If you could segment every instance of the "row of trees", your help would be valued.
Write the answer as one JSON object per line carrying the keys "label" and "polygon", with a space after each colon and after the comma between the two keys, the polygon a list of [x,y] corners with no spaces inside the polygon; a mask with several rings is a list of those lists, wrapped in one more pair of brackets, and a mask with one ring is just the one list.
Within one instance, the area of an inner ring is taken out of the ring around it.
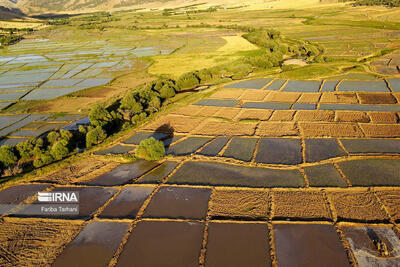
{"label": "row of trees", "polygon": [[358,0],[354,2],[353,5],[358,6],[378,6],[376,5],[391,7],[399,7],[400,5],[400,0]]}

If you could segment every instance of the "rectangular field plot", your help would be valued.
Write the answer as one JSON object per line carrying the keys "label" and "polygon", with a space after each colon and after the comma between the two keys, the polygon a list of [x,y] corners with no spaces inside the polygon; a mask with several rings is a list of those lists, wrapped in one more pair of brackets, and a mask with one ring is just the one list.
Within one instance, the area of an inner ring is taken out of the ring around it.
{"label": "rectangular field plot", "polygon": [[222,137],[218,137],[213,141],[202,149],[198,154],[208,156],[217,156],[217,155],[225,145],[226,145],[230,138]]}
{"label": "rectangular field plot", "polygon": [[136,183],[139,184],[157,184],[163,181],[163,179],[167,177],[178,165],[178,163],[173,161],[167,161],[162,164],[139,179]]}
{"label": "rectangular field plot", "polygon": [[266,85],[272,81],[272,79],[268,78],[258,78],[260,79],[255,79],[247,80],[231,84],[224,86],[224,88],[228,88],[245,89],[261,89],[266,86]]}
{"label": "rectangular field plot", "polygon": [[128,144],[139,145],[139,144],[141,141],[149,138],[152,137],[157,140],[162,140],[171,135],[167,133],[157,132],[138,132],[131,137],[123,141],[123,143]]}
{"label": "rectangular field plot", "polygon": [[0,101],[8,101],[17,100],[19,99],[26,94],[28,93],[26,92],[11,92],[9,93],[0,93]]}
{"label": "rectangular field plot", "polygon": [[250,161],[252,158],[255,148],[256,145],[258,141],[258,138],[243,138],[233,137],[228,147],[225,152],[224,151],[223,157],[228,157],[244,161]]}
{"label": "rectangular field plot", "polygon": [[107,78],[103,79],[87,79],[75,85],[77,86],[88,87],[86,88],[92,87],[104,85],[108,83],[113,79],[110,78]]}
{"label": "rectangular field plot", "polygon": [[198,259],[202,245],[204,225],[200,223],[196,222],[162,221],[140,221],[134,229],[133,232],[129,237],[116,266],[120,267],[125,266],[164,266],[173,267],[178,266],[193,267],[198,266]]}
{"label": "rectangular field plot", "polygon": [[324,165],[319,165],[303,168],[307,176],[310,186],[321,187],[347,187],[347,185],[337,169],[331,164],[322,164]]}
{"label": "rectangular field plot", "polygon": [[203,99],[193,105],[209,106],[226,107],[234,107],[240,102],[237,100],[229,100],[211,99]]}
{"label": "rectangular field plot", "polygon": [[389,79],[387,80],[391,88],[394,92],[400,92],[400,79]]}
{"label": "rectangular field plot", "polygon": [[331,92],[335,91],[337,84],[338,86],[339,81],[324,81],[326,82],[322,85],[321,92]]}
{"label": "rectangular field plot", "polygon": [[392,159],[364,159],[360,160],[355,160],[342,162],[338,163],[344,174],[350,181],[353,186],[400,186],[400,160]]}
{"label": "rectangular field plot", "polygon": [[342,81],[339,85],[337,89],[339,90],[337,91],[354,91],[379,92],[390,92],[385,82],[386,81]]}
{"label": "rectangular field plot", "polygon": [[64,87],[66,88],[62,88],[42,89],[35,89],[28,94],[23,97],[22,100],[45,100],[52,99],[72,93],[82,90],[87,89],[87,87]]}
{"label": "rectangular field plot", "polygon": [[341,111],[345,110],[354,111],[373,111],[392,112],[399,112],[400,110],[400,105],[375,105],[347,104],[321,104],[320,106],[320,110],[337,110]]}
{"label": "rectangular field plot", "polygon": [[357,154],[358,153],[400,153],[400,140],[386,139],[341,139],[342,144],[349,153]]}
{"label": "rectangular field plot", "polygon": [[332,158],[345,156],[347,155],[340,146],[336,139],[330,139],[323,138],[319,139],[305,139],[305,150],[306,162],[317,162],[328,159]]}
{"label": "rectangular field plot", "polygon": [[241,108],[261,109],[278,110],[288,110],[291,108],[292,104],[290,103],[276,103],[258,102],[247,102],[240,106],[242,107]]}
{"label": "rectangular field plot", "polygon": [[29,140],[28,138],[5,138],[0,140],[0,146],[4,145],[13,146],[23,142]]}
{"label": "rectangular field plot", "polygon": [[30,115],[24,114],[22,115],[4,115],[0,116],[0,129],[1,129],[10,125],[25,118]]}
{"label": "rectangular field plot", "polygon": [[273,225],[275,243],[277,260],[280,266],[321,266],[321,264],[328,263],[332,266],[351,266],[348,261],[346,253],[344,248],[340,241],[339,236],[332,225],[328,224],[298,224],[280,223]]}
{"label": "rectangular field plot", "polygon": [[124,146],[119,144],[117,145],[116,145],[107,149],[94,152],[95,155],[113,155],[124,154],[130,152],[135,149],[134,147],[126,146]]}
{"label": "rectangular field plot", "polygon": [[270,251],[268,239],[269,234],[268,229],[266,224],[250,223],[232,223],[210,222],[208,231],[207,250],[205,262],[205,266],[211,267],[232,266],[252,266],[256,267],[267,266],[271,266]]}
{"label": "rectangular field plot", "polygon": [[102,212],[99,217],[112,218],[135,218],[138,212],[142,206],[144,202],[153,191],[154,187],[133,186],[129,186],[123,188],[116,198],[111,201]]}
{"label": "rectangular field plot", "polygon": [[262,138],[259,144],[258,152],[256,156],[255,161],[259,163],[272,164],[281,164],[294,165],[302,163],[301,143],[300,139],[271,138],[270,138]]}
{"label": "rectangular field plot", "polygon": [[298,170],[285,170],[249,167],[238,166],[213,162],[186,162],[178,171],[169,178],[168,183],[173,184],[213,185],[230,186],[264,187],[304,187],[304,178]]}
{"label": "rectangular field plot", "polygon": [[274,80],[269,86],[264,89],[267,90],[278,90],[282,88],[282,87],[286,82],[286,80],[282,80],[278,79],[276,80]]}
{"label": "rectangular field plot", "polygon": [[316,110],[317,106],[316,104],[299,103],[295,103],[297,104],[294,104],[293,109],[296,110]]}
{"label": "rectangular field plot", "polygon": [[42,82],[47,80],[54,73],[52,72],[50,73],[40,73],[30,74],[18,75],[8,76],[4,74],[0,76],[0,84],[14,84],[27,83]]}
{"label": "rectangular field plot", "polygon": [[321,84],[321,81],[303,81],[293,80],[289,80],[285,87],[284,87],[283,91],[292,92],[318,92],[320,88]]}
{"label": "rectangular field plot", "polygon": [[48,115],[46,115],[32,114],[18,121],[11,125],[0,130],[0,136],[5,136],[31,123],[35,121],[39,121],[40,120],[48,117]]}
{"label": "rectangular field plot", "polygon": [[82,79],[60,79],[58,80],[49,80],[40,86],[41,88],[45,88],[62,87],[69,87],[73,86],[82,81],[84,80]]}
{"label": "rectangular field plot", "polygon": [[177,144],[167,148],[166,150],[166,154],[171,155],[178,156],[182,156],[191,154],[195,152],[201,147],[205,145],[208,142],[212,140],[212,138],[200,137],[190,137],[178,143]]}

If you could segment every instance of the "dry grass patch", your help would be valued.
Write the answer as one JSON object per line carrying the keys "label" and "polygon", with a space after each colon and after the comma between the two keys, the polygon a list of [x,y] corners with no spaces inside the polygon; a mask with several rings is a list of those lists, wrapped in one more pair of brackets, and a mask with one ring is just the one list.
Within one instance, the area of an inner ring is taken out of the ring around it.
{"label": "dry grass patch", "polygon": [[360,124],[361,127],[367,137],[400,137],[400,125],[392,124]]}
{"label": "dry grass patch", "polygon": [[361,104],[394,104],[397,102],[396,100],[391,93],[357,93],[359,99]]}
{"label": "dry grass patch", "polygon": [[270,117],[272,113],[272,110],[258,109],[242,109],[238,116],[237,115],[236,120],[268,120]]}
{"label": "dry grass patch", "polygon": [[211,106],[206,106],[202,107],[202,108],[198,114],[197,112],[197,116],[210,117],[214,115],[215,113],[219,111],[221,107]]}
{"label": "dry grass patch", "polygon": [[294,118],[297,121],[323,121],[330,122],[334,121],[335,115],[334,111],[313,110],[312,110],[298,110]]}
{"label": "dry grass patch", "polygon": [[220,90],[213,94],[210,98],[219,99],[235,99],[233,100],[239,99],[239,97],[244,93],[242,92],[246,90],[240,89],[222,89],[224,90]]}
{"label": "dry grass patch", "polygon": [[29,219],[5,218],[0,224],[0,266],[49,266],[60,252],[65,244],[69,243],[82,228],[82,221],[71,220],[67,221],[57,220]]}
{"label": "dry grass patch", "polygon": [[357,97],[355,93],[346,93],[328,92],[324,92],[322,95],[320,102],[321,103],[333,103],[350,104],[354,104],[358,103]]}
{"label": "dry grass patch", "polygon": [[144,129],[149,130],[155,130],[165,128],[165,129],[169,128],[166,126],[172,127],[174,132],[178,132],[187,133],[191,131],[199,125],[204,119],[205,118],[198,118],[184,117],[176,115],[168,115],[166,116],[161,118],[152,123],[144,128]]}
{"label": "dry grass patch", "polygon": [[278,219],[284,219],[288,218],[299,219],[331,219],[329,208],[327,204],[321,191],[317,190],[279,190],[271,192],[273,201],[272,210],[273,218]]}
{"label": "dry grass patch", "polygon": [[200,127],[193,131],[193,134],[206,135],[220,135],[224,136],[239,135],[253,135],[257,124],[253,123],[237,123],[225,122],[213,120],[208,120]]}
{"label": "dry grass patch", "polygon": [[295,112],[296,111],[290,110],[275,110],[272,115],[270,119],[268,120],[273,121],[289,121],[293,120],[293,119]]}
{"label": "dry grass patch", "polygon": [[338,191],[328,192],[328,196],[330,200],[333,205],[339,219],[355,221],[382,221],[388,219],[383,207],[376,197],[372,192],[365,190],[356,191],[352,190],[345,191]]}
{"label": "dry grass patch", "polygon": [[396,113],[394,112],[368,112],[369,117],[370,116],[372,123],[396,123],[398,122],[398,118]]}
{"label": "dry grass patch", "polygon": [[328,123],[314,123],[300,122],[299,125],[300,128],[305,137],[362,137],[363,134],[360,128],[355,124],[350,124]]}
{"label": "dry grass patch", "polygon": [[188,116],[196,116],[201,112],[204,107],[203,106],[195,105],[187,105],[189,106],[182,107],[177,110],[173,112],[172,113],[172,114]]}
{"label": "dry grass patch", "polygon": [[321,95],[321,93],[303,93],[297,102],[300,103],[317,103]]}
{"label": "dry grass patch", "polygon": [[378,197],[383,203],[387,209],[389,213],[390,216],[396,221],[400,221],[400,189],[379,189],[375,192]]}
{"label": "dry grass patch", "polygon": [[257,135],[261,136],[270,137],[291,136],[295,136],[299,135],[298,131],[294,122],[261,122],[257,130]]}
{"label": "dry grass patch", "polygon": [[269,192],[264,191],[248,190],[235,189],[235,190],[220,189],[216,189],[212,195],[211,200],[209,205],[210,211],[210,215],[213,217],[223,217],[250,218],[254,219],[261,218],[267,218],[269,213]]}
{"label": "dry grass patch", "polygon": [[337,122],[362,122],[366,123],[370,122],[370,118],[369,117],[365,112],[359,111],[336,111],[335,120]]}
{"label": "dry grass patch", "polygon": [[267,91],[259,90],[246,90],[242,96],[240,98],[241,100],[248,101],[260,101],[264,100],[268,93]]}
{"label": "dry grass patch", "polygon": [[301,93],[291,92],[279,92],[273,91],[269,93],[265,100],[267,102],[277,102],[294,103],[299,98],[300,94]]}
{"label": "dry grass patch", "polygon": [[238,114],[242,110],[239,108],[221,107],[219,111],[218,111],[212,116],[217,117],[233,120]]}

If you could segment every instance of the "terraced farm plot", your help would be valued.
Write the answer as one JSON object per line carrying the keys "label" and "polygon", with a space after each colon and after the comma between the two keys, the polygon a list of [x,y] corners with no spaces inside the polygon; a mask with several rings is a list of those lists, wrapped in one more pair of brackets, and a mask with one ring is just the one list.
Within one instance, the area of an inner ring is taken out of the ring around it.
{"label": "terraced farm plot", "polygon": [[342,81],[338,86],[338,91],[343,91],[362,92],[362,91],[369,92],[389,92],[387,85],[384,81],[371,81],[365,82],[367,81]]}
{"label": "terraced farm plot", "polygon": [[390,139],[341,139],[341,142],[346,150],[351,154],[374,153],[400,153],[400,140]]}
{"label": "terraced farm plot", "polygon": [[254,151],[256,145],[258,141],[258,139],[254,138],[242,138],[234,137],[230,142],[227,148],[223,154],[224,157],[230,157],[239,160],[246,161],[250,161],[252,158]]}
{"label": "terraced farm plot", "polygon": [[171,146],[166,149],[166,154],[177,156],[181,156],[188,155],[194,153],[203,146],[207,143],[212,140],[212,138],[200,137],[190,137],[176,144]]}
{"label": "terraced farm plot", "polygon": [[290,80],[286,85],[283,90],[283,91],[292,92],[318,92],[320,89],[321,85],[321,81],[302,81]]}
{"label": "terraced farm plot", "polygon": [[321,88],[321,92],[331,92],[335,91],[337,84],[338,86],[339,81],[326,81],[322,84]]}
{"label": "terraced farm plot", "polygon": [[166,138],[171,135],[169,133],[157,132],[139,132],[128,138],[122,142],[126,144],[139,145],[141,141],[147,139],[151,137],[155,138],[157,140],[162,140]]}
{"label": "terraced farm plot", "polygon": [[301,140],[297,139],[271,138],[262,138],[259,143],[258,152],[256,156],[255,161],[259,163],[272,164],[281,164],[294,165],[302,163],[301,144]]}
{"label": "terraced farm plot", "polygon": [[128,153],[134,150],[135,149],[134,147],[119,145],[121,144],[117,144],[117,145],[111,147],[104,150],[102,150],[94,152],[94,154],[99,155],[115,155]]}
{"label": "terraced farm plot", "polygon": [[261,89],[271,82],[273,80],[269,78],[261,78],[259,79],[255,79],[247,80],[236,83],[230,84],[225,86],[224,88],[228,88],[247,89]]}
{"label": "terraced farm plot", "polygon": [[305,139],[305,152],[306,162],[317,162],[328,159],[338,157],[346,156],[346,154],[335,139],[322,139]]}
{"label": "terraced farm plot", "polygon": [[322,165],[318,165],[304,168],[305,173],[311,187],[347,187],[347,185],[343,178],[340,174],[338,170],[331,164],[324,164]]}
{"label": "terraced farm plot", "polygon": [[195,105],[208,106],[225,107],[235,107],[238,103],[240,101],[234,100],[229,100],[209,99],[205,99],[203,100],[198,101],[200,102],[195,103]]}
{"label": "terraced farm plot", "polygon": [[205,146],[198,154],[208,156],[217,156],[218,154],[222,149],[228,142],[230,138],[221,137],[217,137],[215,140]]}
{"label": "terraced farm plot", "polygon": [[139,179],[136,183],[141,184],[156,184],[162,182],[162,180],[168,176],[178,165],[178,162],[168,161],[162,164]]}
{"label": "terraced farm plot", "polygon": [[286,82],[286,80],[283,80],[277,79],[275,80],[266,87],[265,90],[278,90],[282,88],[282,87]]}
{"label": "terraced farm plot", "polygon": [[391,217],[394,221],[399,222],[400,220],[400,190],[396,188],[397,189],[378,189],[374,192],[379,199],[384,205],[386,207],[387,211]]}

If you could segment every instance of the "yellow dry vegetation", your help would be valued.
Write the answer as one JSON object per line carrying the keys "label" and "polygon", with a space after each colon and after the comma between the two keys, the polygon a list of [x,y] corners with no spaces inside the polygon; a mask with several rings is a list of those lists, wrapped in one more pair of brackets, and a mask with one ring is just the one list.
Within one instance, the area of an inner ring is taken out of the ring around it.
{"label": "yellow dry vegetation", "polygon": [[43,23],[37,22],[29,22],[11,21],[0,21],[0,27],[3,28],[15,28],[19,29],[24,28],[32,28],[36,29],[41,28],[48,26],[49,25],[44,25]]}
{"label": "yellow dry vegetation", "polygon": [[226,41],[226,44],[217,50],[218,52],[227,53],[234,53],[238,51],[246,51],[255,50],[259,48],[245,39],[238,35],[235,36],[225,36],[221,37]]}

